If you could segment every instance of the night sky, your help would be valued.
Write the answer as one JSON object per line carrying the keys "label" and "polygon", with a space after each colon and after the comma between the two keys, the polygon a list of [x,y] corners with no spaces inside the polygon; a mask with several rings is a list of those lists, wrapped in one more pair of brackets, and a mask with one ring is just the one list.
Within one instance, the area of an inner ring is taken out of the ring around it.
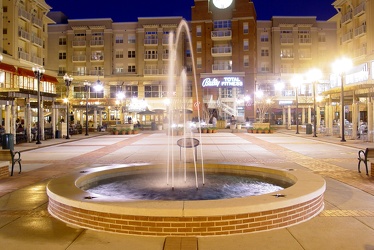
{"label": "night sky", "polygon": [[[163,0],[159,1],[151,0],[124,0],[120,1],[116,0],[110,0],[102,1],[99,5],[98,1],[86,0],[44,0],[52,7],[52,11],[62,11],[70,19],[103,18],[111,18],[116,22],[128,22],[137,21],[137,17],[151,17],[174,16],[181,16],[188,20],[191,20],[191,8],[194,4],[194,0]],[[270,20],[272,16],[317,16],[317,20],[326,20],[336,14],[336,10],[332,6],[333,0],[316,0],[312,1],[292,0],[253,0],[258,17],[257,20]]]}

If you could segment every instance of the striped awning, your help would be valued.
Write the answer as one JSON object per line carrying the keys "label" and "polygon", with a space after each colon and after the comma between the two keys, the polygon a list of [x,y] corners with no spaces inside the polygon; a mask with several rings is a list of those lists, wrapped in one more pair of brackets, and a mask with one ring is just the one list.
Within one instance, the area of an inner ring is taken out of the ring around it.
{"label": "striped awning", "polygon": [[44,81],[50,82],[53,83],[59,83],[56,77],[55,77],[48,75],[45,74],[43,75],[41,80]]}
{"label": "striped awning", "polygon": [[34,72],[32,70],[26,69],[19,67],[17,71],[20,76],[31,77],[35,77]]}
{"label": "striped awning", "polygon": [[15,73],[17,72],[16,68],[12,65],[7,64],[0,62],[0,69],[6,71],[10,72]]}

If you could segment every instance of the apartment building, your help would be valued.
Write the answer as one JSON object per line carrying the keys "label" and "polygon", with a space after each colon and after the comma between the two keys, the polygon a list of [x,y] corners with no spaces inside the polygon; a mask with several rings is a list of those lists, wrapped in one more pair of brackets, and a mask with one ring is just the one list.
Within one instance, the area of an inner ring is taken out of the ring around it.
{"label": "apartment building", "polygon": [[[299,124],[311,123],[314,97],[313,94],[313,83],[305,77],[306,73],[313,68],[318,68],[322,73],[322,77],[316,87],[315,91],[317,96],[320,95],[329,88],[329,81],[331,73],[331,65],[338,51],[336,45],[336,24],[333,20],[325,21],[317,21],[315,16],[307,17],[296,17],[275,16],[270,20],[262,21],[257,21],[257,58],[256,91],[263,91],[274,103],[275,110],[269,110],[269,117],[265,117],[272,122],[281,118],[281,122],[276,122],[291,126],[299,118]],[[299,75],[299,87],[295,88],[293,81],[294,77]],[[296,118],[296,104],[300,110]],[[298,93],[298,103],[296,103],[296,90]],[[318,122],[322,119],[319,115]],[[318,115],[322,114],[319,109]],[[321,110],[323,112],[323,106]]]}
{"label": "apartment building", "polygon": [[[1,10],[0,15],[1,20],[0,25],[2,31],[0,35],[0,52],[2,60],[0,63],[0,104],[2,107],[2,123],[6,133],[16,134],[16,122],[17,118],[20,120],[28,137],[27,140],[31,141],[31,126],[38,121],[36,114],[39,102],[40,104],[40,116],[42,121],[44,112],[50,112],[56,97],[56,85],[58,82],[53,71],[50,67],[45,67],[45,61],[47,60],[48,40],[48,24],[54,22],[46,16],[51,8],[44,0],[37,1],[25,0],[10,0],[8,1],[0,1]],[[32,69],[33,67],[44,68],[45,71],[39,82],[40,87]],[[24,140],[23,136],[19,137],[15,137],[15,141],[20,138]],[[38,91],[40,94],[40,103],[38,100]],[[43,131],[44,122],[41,126]],[[44,139],[44,132],[42,136]]]}

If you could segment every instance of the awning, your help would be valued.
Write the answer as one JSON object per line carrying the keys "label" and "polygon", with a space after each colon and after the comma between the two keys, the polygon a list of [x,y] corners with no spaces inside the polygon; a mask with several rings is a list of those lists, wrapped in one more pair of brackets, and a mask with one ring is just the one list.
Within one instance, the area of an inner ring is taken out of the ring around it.
{"label": "awning", "polygon": [[45,81],[53,83],[59,83],[56,77],[54,77],[49,75],[43,74],[42,78],[40,79],[43,81]]}
{"label": "awning", "polygon": [[33,77],[34,79],[35,76],[33,71],[31,70],[26,69],[22,68],[19,67],[17,71],[20,76],[31,77]]}
{"label": "awning", "polygon": [[16,68],[12,65],[7,64],[0,62],[0,69],[6,71],[10,72],[15,73],[17,72]]}

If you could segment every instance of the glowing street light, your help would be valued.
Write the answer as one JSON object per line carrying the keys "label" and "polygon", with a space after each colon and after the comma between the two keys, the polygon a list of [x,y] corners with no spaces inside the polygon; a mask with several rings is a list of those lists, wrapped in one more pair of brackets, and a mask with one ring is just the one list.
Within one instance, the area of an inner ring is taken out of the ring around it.
{"label": "glowing street light", "polygon": [[308,71],[307,76],[308,79],[312,82],[313,86],[313,101],[314,105],[313,120],[314,118],[313,124],[314,128],[313,137],[317,137],[316,132],[317,121],[316,114],[316,85],[322,77],[322,73],[320,69],[315,68]]}
{"label": "glowing street light", "polygon": [[295,88],[296,102],[296,134],[299,134],[299,130],[298,107],[298,97],[299,87],[303,79],[303,77],[301,75],[297,74],[292,78],[291,83],[294,88]]}
{"label": "glowing street light", "polygon": [[345,119],[344,98],[344,76],[351,67],[352,69],[353,64],[351,60],[351,59],[343,57],[335,61],[332,66],[334,72],[338,74],[340,78],[341,82],[341,92],[340,96],[341,112],[341,117],[340,121],[341,125],[341,142],[345,142],[345,129],[344,127],[345,123]]}
{"label": "glowing street light", "polygon": [[41,105],[40,92],[40,81],[45,71],[45,70],[42,66],[41,68],[37,67],[33,67],[32,70],[34,73],[34,75],[37,80],[37,98],[38,102],[37,115],[37,140],[36,144],[41,144],[40,139],[40,109]]}

